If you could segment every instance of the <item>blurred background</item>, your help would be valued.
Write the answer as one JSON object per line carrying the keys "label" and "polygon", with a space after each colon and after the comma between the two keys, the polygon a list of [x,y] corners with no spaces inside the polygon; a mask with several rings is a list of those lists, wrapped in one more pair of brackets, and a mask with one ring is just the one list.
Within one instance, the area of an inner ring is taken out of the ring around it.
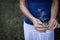
{"label": "blurred background", "polygon": [[[24,36],[23,27],[23,15],[19,7],[19,0],[0,0],[0,40],[24,40]],[[60,40],[60,27],[59,29],[55,29],[55,40]],[[58,12],[57,19],[60,24],[60,7]],[[60,0],[59,2],[59,8],[60,6]]]}

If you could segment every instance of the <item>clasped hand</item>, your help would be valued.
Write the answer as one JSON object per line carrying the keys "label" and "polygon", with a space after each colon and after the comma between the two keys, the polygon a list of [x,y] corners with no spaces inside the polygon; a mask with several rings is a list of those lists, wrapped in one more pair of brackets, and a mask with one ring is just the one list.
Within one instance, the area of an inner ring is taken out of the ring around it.
{"label": "clasped hand", "polygon": [[45,32],[47,30],[53,30],[60,27],[60,26],[57,21],[56,19],[52,19],[50,20],[48,25],[47,25],[43,23],[38,19],[36,19],[36,21],[35,19],[33,23],[36,30],[41,32]]}

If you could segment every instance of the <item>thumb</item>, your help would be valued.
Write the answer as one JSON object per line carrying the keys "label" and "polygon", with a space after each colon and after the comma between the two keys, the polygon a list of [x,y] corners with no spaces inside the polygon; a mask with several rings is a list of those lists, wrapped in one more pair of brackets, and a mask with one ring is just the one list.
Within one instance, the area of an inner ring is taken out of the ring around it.
{"label": "thumb", "polygon": [[59,28],[60,26],[60,24],[58,24],[57,28]]}
{"label": "thumb", "polygon": [[38,24],[42,25],[43,23],[39,20],[38,19]]}

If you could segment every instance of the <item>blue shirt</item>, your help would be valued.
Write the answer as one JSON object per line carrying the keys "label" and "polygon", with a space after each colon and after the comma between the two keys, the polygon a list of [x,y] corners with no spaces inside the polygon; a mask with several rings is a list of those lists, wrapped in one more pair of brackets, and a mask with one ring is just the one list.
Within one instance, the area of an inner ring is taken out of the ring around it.
{"label": "blue shirt", "polygon": [[[48,22],[50,20],[51,10],[51,0],[27,0],[26,6],[32,15],[36,18],[42,21],[43,22]],[[24,17],[24,21],[29,24],[33,25],[33,23],[29,20],[31,19],[28,19],[25,15]]]}

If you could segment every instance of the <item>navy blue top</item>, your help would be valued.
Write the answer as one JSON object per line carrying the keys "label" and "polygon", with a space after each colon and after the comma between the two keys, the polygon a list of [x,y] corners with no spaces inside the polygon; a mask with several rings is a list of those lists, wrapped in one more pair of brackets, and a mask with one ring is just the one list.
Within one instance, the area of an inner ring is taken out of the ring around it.
{"label": "navy blue top", "polygon": [[[51,12],[51,0],[27,0],[27,2],[26,6],[32,15],[36,18],[42,21],[43,22],[48,22],[50,18]],[[33,25],[33,24],[25,15],[24,17],[24,21],[29,24]]]}

